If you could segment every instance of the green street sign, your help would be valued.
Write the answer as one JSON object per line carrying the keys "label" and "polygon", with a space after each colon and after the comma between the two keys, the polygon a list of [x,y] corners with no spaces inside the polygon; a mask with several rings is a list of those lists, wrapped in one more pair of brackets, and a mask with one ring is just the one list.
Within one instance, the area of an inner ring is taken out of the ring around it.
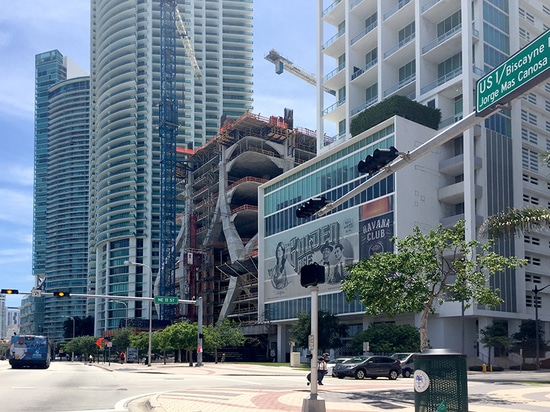
{"label": "green street sign", "polygon": [[157,304],[177,304],[178,302],[178,297],[170,296],[155,296],[154,299],[154,303]]}
{"label": "green street sign", "polygon": [[483,111],[491,109],[498,104],[505,104],[550,76],[550,30],[546,31],[478,81],[476,85],[477,95],[476,111],[478,115],[483,115]]}

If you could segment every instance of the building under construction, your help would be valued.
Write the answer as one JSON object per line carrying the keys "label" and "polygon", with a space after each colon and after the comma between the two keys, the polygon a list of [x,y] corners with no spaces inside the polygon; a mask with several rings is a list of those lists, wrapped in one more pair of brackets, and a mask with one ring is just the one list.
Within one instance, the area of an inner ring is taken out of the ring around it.
{"label": "building under construction", "polygon": [[[258,235],[258,186],[273,178],[314,157],[316,153],[316,139],[314,131],[292,127],[292,110],[285,110],[285,117],[267,117],[249,113],[233,121],[225,120],[217,136],[189,156],[187,161],[179,163],[178,196],[186,203],[185,212],[177,217],[181,226],[177,241],[179,264],[176,272],[181,296],[190,299],[203,297],[204,324],[212,324],[225,317],[240,323],[248,334],[269,333],[269,320],[258,306],[257,239]],[[180,316],[195,318],[192,308],[181,308]]]}

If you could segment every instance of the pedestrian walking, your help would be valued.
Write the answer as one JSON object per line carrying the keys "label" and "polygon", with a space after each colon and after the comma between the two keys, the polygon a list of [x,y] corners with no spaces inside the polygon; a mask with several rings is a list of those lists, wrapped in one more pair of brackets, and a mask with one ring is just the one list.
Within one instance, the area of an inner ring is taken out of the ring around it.
{"label": "pedestrian walking", "polygon": [[125,354],[126,353],[122,352],[120,354],[120,363],[123,364],[124,364],[125,360]]}
{"label": "pedestrian walking", "polygon": [[328,353],[324,353],[321,357],[318,358],[318,385],[323,385],[322,381],[323,381],[324,376],[326,375],[328,371],[328,367],[327,362],[329,358],[329,354]]}

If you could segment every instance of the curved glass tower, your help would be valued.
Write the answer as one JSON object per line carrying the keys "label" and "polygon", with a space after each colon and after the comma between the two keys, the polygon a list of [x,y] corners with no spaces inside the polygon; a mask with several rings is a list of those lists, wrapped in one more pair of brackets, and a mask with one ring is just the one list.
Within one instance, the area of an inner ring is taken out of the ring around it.
{"label": "curved glass tower", "polygon": [[[127,296],[151,296],[152,287],[159,268],[159,251],[162,159],[159,135],[159,107],[161,100],[160,2],[151,0],[126,0],[115,2],[104,0],[91,0],[91,125],[90,170],[89,281],[97,294]],[[177,140],[178,146],[192,148],[200,146],[217,133],[221,115],[239,116],[252,108],[252,0],[218,1],[204,0],[184,3],[179,8],[185,22],[202,75],[201,81],[196,78],[179,38],[174,76],[177,85],[179,105],[178,112],[179,126]],[[127,308],[108,300],[98,299],[95,304],[96,333],[118,327],[122,318],[145,320],[148,316],[148,303],[137,300],[128,302]],[[142,265],[126,265],[127,260]]]}

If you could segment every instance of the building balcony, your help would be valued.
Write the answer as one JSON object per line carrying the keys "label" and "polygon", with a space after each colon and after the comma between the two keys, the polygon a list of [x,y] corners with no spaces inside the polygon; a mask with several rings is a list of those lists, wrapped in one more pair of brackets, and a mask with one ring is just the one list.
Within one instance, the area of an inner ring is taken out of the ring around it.
{"label": "building balcony", "polygon": [[401,41],[397,44],[392,47],[384,53],[384,60],[389,63],[393,65],[397,65],[401,62],[409,61],[413,59],[415,55],[415,49],[414,45],[415,33],[414,33],[409,36]]}
{"label": "building balcony", "polygon": [[351,111],[351,117],[353,117],[358,114],[365,110],[369,107],[377,103],[379,98],[375,97],[368,100],[368,101],[355,108]]}
{"label": "building balcony", "polygon": [[416,74],[411,74],[413,75],[408,76],[384,91],[384,98],[388,97],[395,92],[400,91],[399,94],[403,95],[408,96],[412,93],[414,93],[415,87]]}
{"label": "building balcony", "polygon": [[336,59],[345,52],[345,31],[341,30],[324,43],[322,47],[325,55],[330,56]]}
{"label": "building balcony", "polygon": [[431,0],[422,5],[420,11],[423,18],[435,24],[437,24],[453,14],[461,8],[461,2],[457,1],[451,2],[444,0]]}
{"label": "building balcony", "polygon": [[345,86],[345,80],[344,76],[345,70],[345,64],[343,63],[322,78],[324,88],[333,90],[337,90],[340,88]]}
{"label": "building balcony", "polygon": [[421,95],[422,95],[444,84],[461,75],[462,73],[462,67],[459,67],[454,70],[442,76],[421,89]]}
{"label": "building balcony", "polygon": [[340,22],[344,20],[345,16],[345,6],[343,0],[335,0],[335,1],[328,6],[328,7],[323,10],[322,17],[325,22],[332,25],[337,26]]}
{"label": "building balcony", "polygon": [[383,21],[386,22],[391,23],[392,27],[401,29],[403,27],[414,18],[414,2],[411,0],[400,0],[398,4],[387,11],[383,15]]}
{"label": "building balcony", "polygon": [[422,47],[422,54],[425,59],[431,63],[438,64],[459,53],[462,51],[462,25],[460,24]]}

